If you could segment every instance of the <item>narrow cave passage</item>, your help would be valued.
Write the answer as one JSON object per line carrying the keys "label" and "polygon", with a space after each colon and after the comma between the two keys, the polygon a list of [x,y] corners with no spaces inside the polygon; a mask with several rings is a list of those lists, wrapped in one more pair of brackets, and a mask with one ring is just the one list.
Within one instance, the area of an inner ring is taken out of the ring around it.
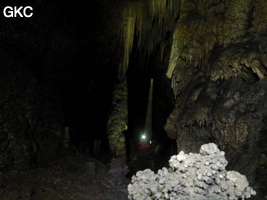
{"label": "narrow cave passage", "polygon": [[138,159],[135,157],[141,152],[145,151],[149,151],[150,149],[143,146],[143,144],[140,144],[142,135],[144,134],[145,123],[147,111],[148,97],[150,82],[151,75],[148,70],[141,69],[137,67],[138,63],[131,63],[127,74],[128,92],[128,97],[129,101],[128,108],[128,129],[125,134],[126,139],[127,143],[128,158],[130,162],[134,159]]}
{"label": "narrow cave passage", "polygon": [[[165,115],[168,116],[168,112],[166,112],[166,106],[168,107],[164,101],[166,88],[162,82],[160,73],[157,71],[155,65],[160,65],[161,63],[154,61],[157,60],[155,55],[141,60],[137,58],[141,58],[136,52],[132,52],[129,66],[127,74],[128,92],[128,129],[125,133],[127,148],[128,164],[133,173],[139,170],[143,170],[149,168],[156,171],[164,166],[168,166],[168,161],[172,153],[176,153],[175,142],[167,137],[163,128],[165,121]],[[148,134],[145,130],[149,99],[149,93],[152,93],[152,111],[151,122],[152,127],[150,139]],[[153,79],[152,91],[150,91],[151,87],[151,79]]]}

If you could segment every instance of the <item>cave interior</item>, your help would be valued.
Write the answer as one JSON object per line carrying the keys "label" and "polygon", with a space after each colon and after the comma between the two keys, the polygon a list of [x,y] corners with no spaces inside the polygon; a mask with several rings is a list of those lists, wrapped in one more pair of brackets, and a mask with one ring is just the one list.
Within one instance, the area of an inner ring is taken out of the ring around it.
{"label": "cave interior", "polygon": [[[149,168],[155,171],[168,166],[169,157],[181,151],[197,153],[202,144],[215,143],[224,152],[228,162],[227,170],[236,170],[245,175],[253,188],[257,191],[257,195],[250,199],[263,199],[267,197],[267,37],[267,1],[219,0],[143,0],[102,0],[94,2],[79,0],[75,1],[26,0],[23,2],[7,1],[0,4],[1,11],[6,6],[33,6],[33,14],[32,18],[5,18],[1,15],[0,80],[0,199],[124,199],[125,191],[117,192],[126,185],[117,184],[117,188],[104,176],[113,165],[111,159],[121,159],[128,167],[125,183],[138,171]],[[106,180],[110,185],[100,185]]]}

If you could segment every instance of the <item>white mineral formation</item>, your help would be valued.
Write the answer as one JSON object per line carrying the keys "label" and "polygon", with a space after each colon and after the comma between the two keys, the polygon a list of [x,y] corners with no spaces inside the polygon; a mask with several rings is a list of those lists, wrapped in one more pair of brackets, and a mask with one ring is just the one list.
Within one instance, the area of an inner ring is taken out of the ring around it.
{"label": "white mineral formation", "polygon": [[219,150],[215,143],[201,145],[200,153],[196,154],[192,153],[186,154],[182,151],[176,156],[172,156],[169,162],[171,169],[164,168],[156,174],[149,169],[137,172],[136,176],[133,176],[131,182],[128,186],[128,197],[130,200],[167,199],[175,200],[178,199],[182,200],[191,199],[205,200],[209,199],[216,200],[221,200],[230,199],[228,200],[246,199],[257,193],[251,188],[245,176],[235,171],[226,172],[225,168],[228,163],[224,156],[224,152]]}

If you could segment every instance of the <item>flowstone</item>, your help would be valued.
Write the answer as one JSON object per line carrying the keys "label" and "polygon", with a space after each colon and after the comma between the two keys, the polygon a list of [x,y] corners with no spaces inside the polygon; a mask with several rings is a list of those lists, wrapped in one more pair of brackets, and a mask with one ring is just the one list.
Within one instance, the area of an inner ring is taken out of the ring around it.
{"label": "flowstone", "polygon": [[219,150],[215,143],[210,143],[201,146],[200,153],[198,154],[192,153],[186,154],[182,151],[177,155],[172,156],[169,162],[170,168],[168,169],[164,167],[156,174],[149,169],[142,171],[138,171],[136,175],[132,178],[131,182],[128,186],[128,197],[130,200],[167,199],[175,200],[179,199],[183,200],[188,199],[202,199],[200,200],[215,199],[221,200],[226,199],[233,200],[250,198],[252,194],[256,196],[256,192],[250,187],[246,177],[235,171],[226,171],[225,168],[228,163],[225,157],[225,153]]}

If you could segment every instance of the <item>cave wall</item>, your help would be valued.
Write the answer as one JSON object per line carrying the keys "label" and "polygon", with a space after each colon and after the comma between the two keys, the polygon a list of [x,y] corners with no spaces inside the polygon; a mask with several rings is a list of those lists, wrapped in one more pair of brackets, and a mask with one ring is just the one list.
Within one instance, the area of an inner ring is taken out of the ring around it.
{"label": "cave wall", "polygon": [[[59,53],[55,55],[55,52],[60,52],[63,45],[67,45],[70,40],[61,34],[59,28],[59,33],[51,35],[48,33],[49,28],[42,26],[49,22],[45,19],[35,18],[33,24],[15,18],[11,24],[8,20],[2,20],[1,43],[3,48],[1,50],[1,62],[0,66],[1,72],[1,123],[1,140],[0,144],[1,148],[0,170],[18,170],[36,166],[37,162],[37,154],[41,148],[44,154],[49,147],[46,144],[50,143],[52,135],[56,136],[56,132],[60,132],[63,127],[63,113],[61,108],[58,103],[59,100],[58,91],[53,85],[54,80],[49,70],[60,63],[58,57],[65,54],[70,55],[72,52],[66,49],[66,52]],[[55,137],[54,146],[56,146],[57,138]],[[49,68],[45,68],[48,64]],[[52,145],[49,149],[53,149]]]}
{"label": "cave wall", "polygon": [[266,133],[266,66],[265,62],[266,52],[266,36],[262,33],[266,32],[266,2],[254,1],[204,1],[182,1],[180,15],[173,33],[173,40],[167,73],[167,77],[171,79],[171,84],[175,97],[175,106],[164,127],[169,137],[176,140],[178,151],[196,152],[200,145],[209,142],[214,142],[218,144],[220,149],[224,150],[229,161],[229,168],[238,169],[247,175],[248,179],[259,189],[259,195],[266,186],[264,179],[266,175],[264,160],[266,156],[266,147],[262,143]]}

